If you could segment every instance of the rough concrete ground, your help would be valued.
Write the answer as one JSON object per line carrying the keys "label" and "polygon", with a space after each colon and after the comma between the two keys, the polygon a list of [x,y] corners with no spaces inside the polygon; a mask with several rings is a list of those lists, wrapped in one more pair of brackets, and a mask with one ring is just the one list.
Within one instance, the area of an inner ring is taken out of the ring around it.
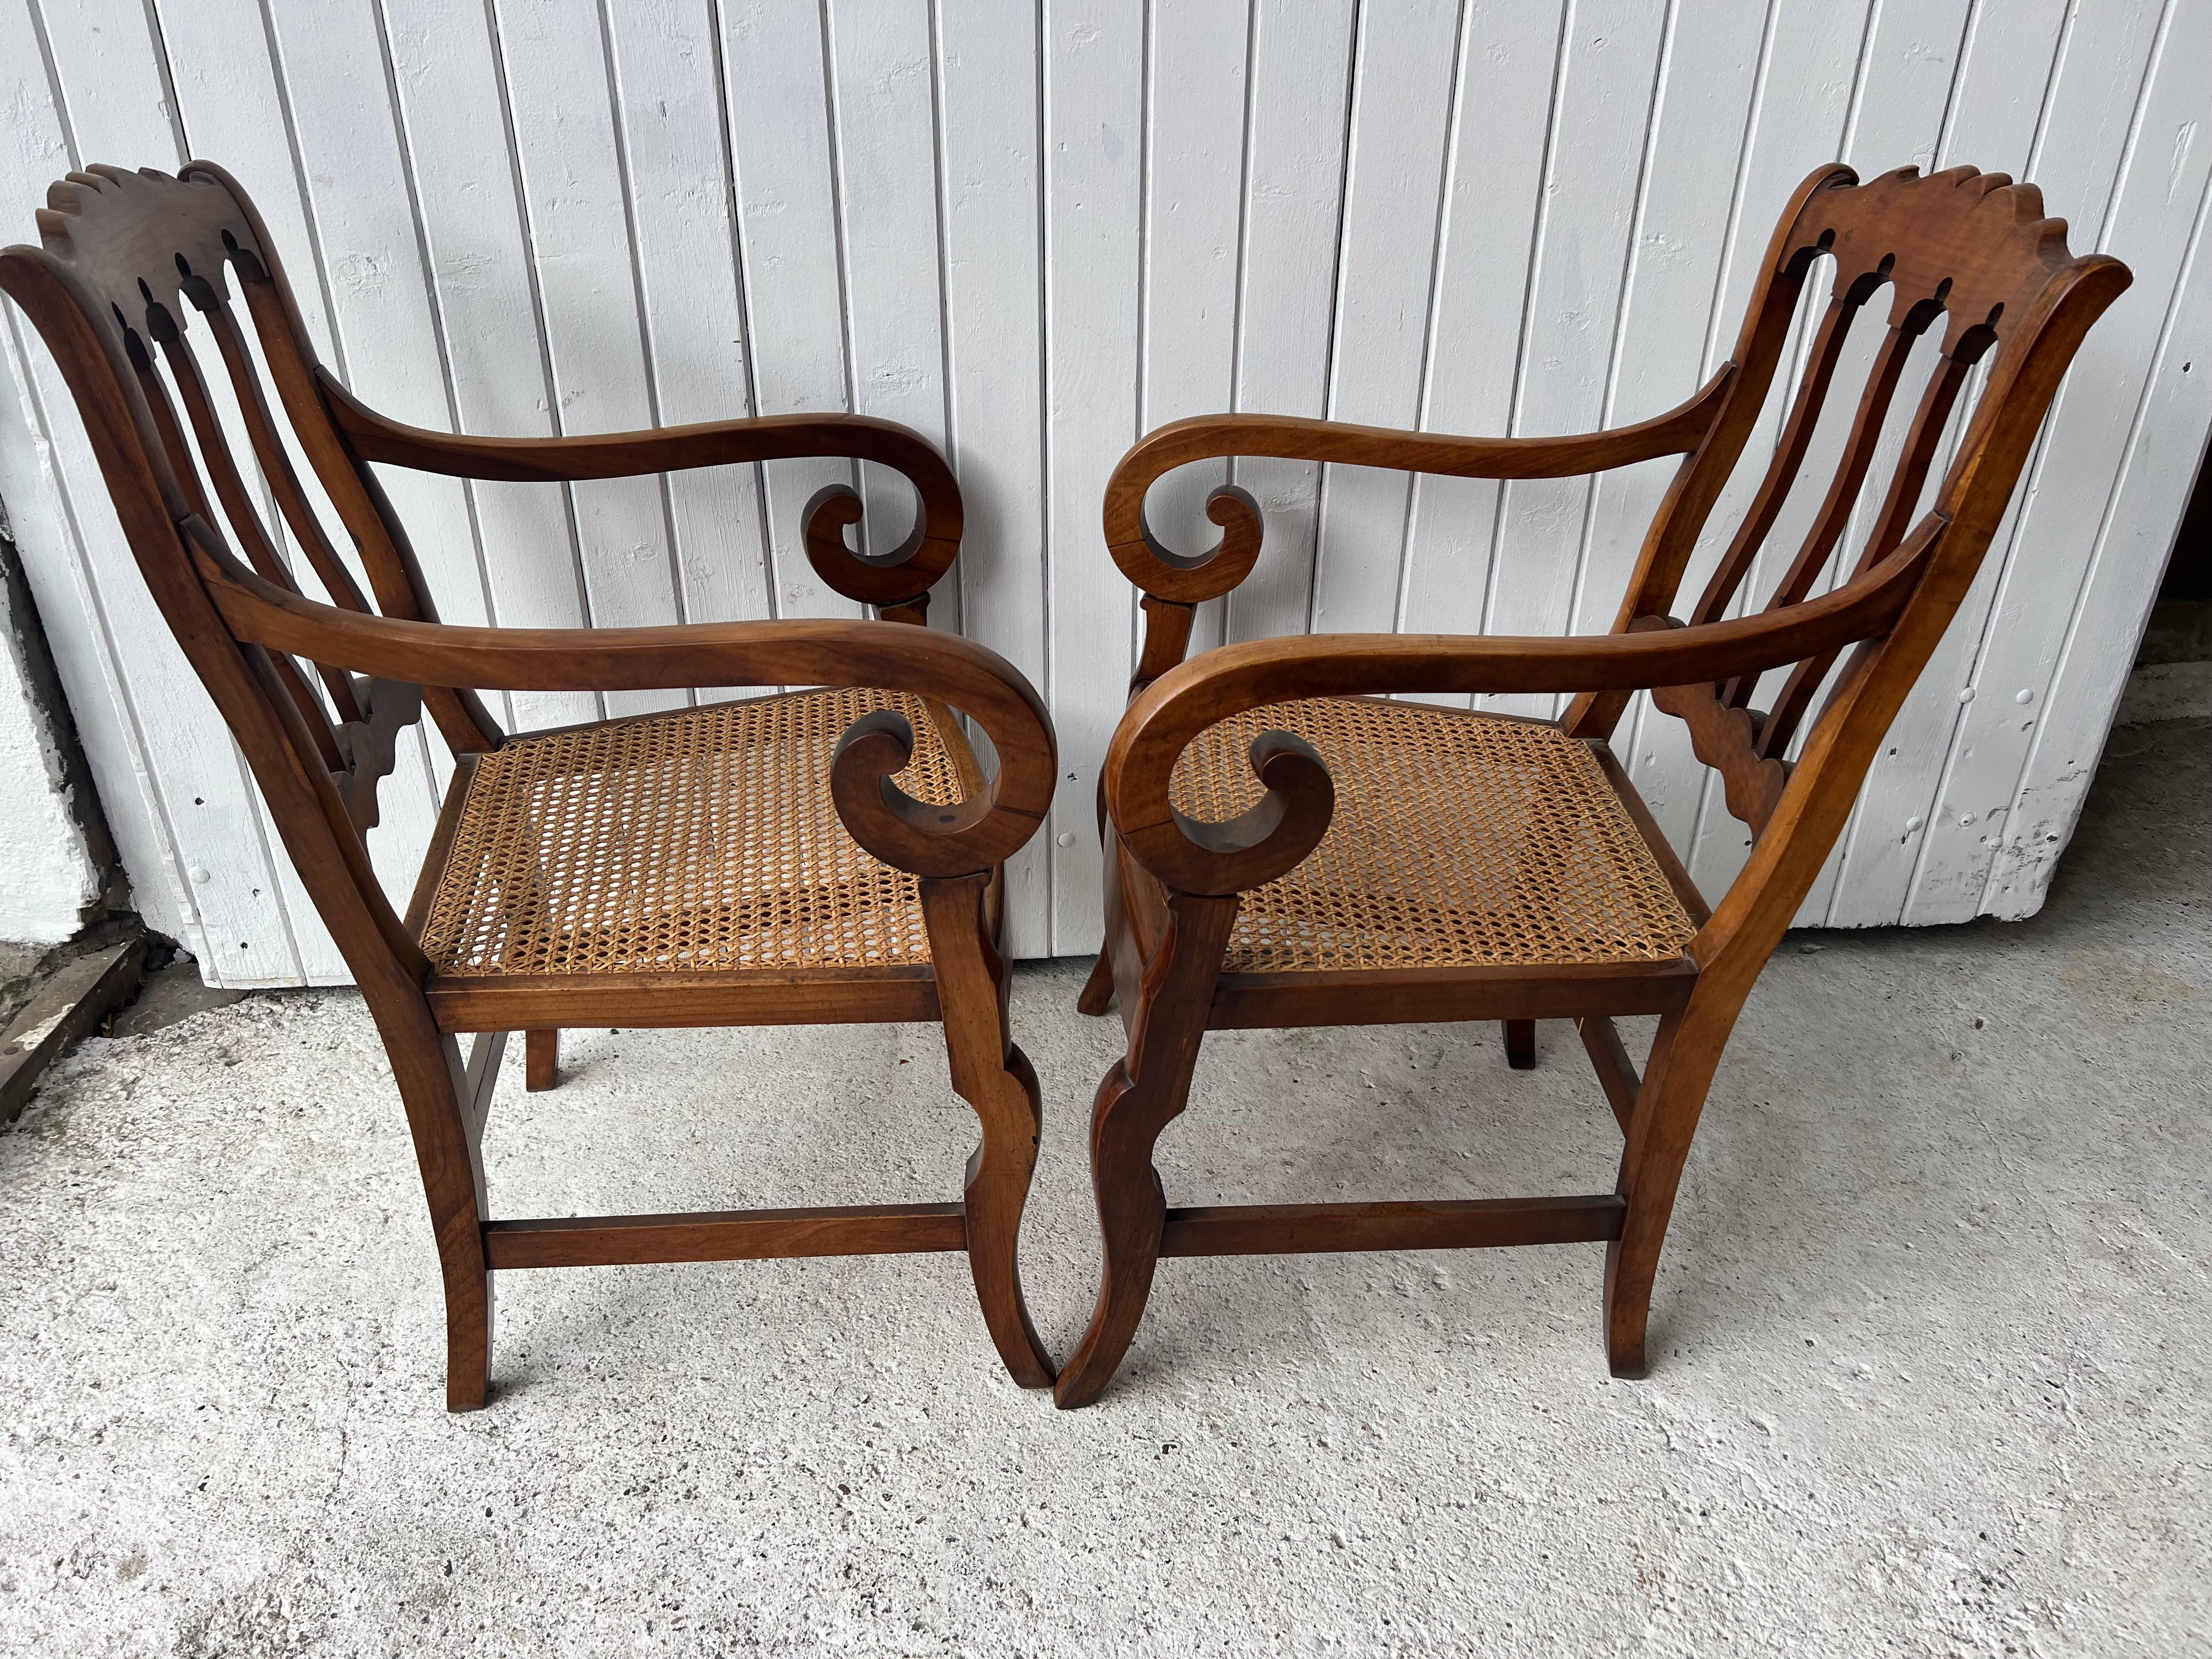
{"label": "rough concrete ground", "polygon": [[[1662,1274],[1648,1381],[1609,1381],[1597,1345],[1598,1249],[1170,1261],[1129,1364],[1100,1407],[1062,1416],[997,1370],[957,1256],[548,1272],[501,1279],[492,1408],[444,1415],[434,1259],[399,1111],[370,1024],[349,994],[258,997],[137,1038],[88,1042],[0,1144],[0,1650],[58,1654],[1357,1653],[2166,1655],[2208,1651],[2208,732],[2203,723],[2121,732],[2046,912],[2028,924],[1790,939],[1754,995],[1712,1096]],[[503,1079],[488,1144],[502,1213],[950,1197],[970,1139],[931,1029],[576,1034],[563,1087],[537,1097]],[[1163,1142],[1169,1190],[1184,1201],[1602,1189],[1618,1142],[1577,1043],[1547,1024],[1533,1077],[1507,1072],[1494,1028],[1401,1028],[1212,1039],[1189,1115]],[[1072,1013],[1080,963],[1024,972],[1015,1015],[1048,1091],[1048,1146],[1025,1237],[1031,1300],[1048,1342],[1066,1354],[1088,1309],[1094,1257],[1079,1126],[1118,1028]]]}

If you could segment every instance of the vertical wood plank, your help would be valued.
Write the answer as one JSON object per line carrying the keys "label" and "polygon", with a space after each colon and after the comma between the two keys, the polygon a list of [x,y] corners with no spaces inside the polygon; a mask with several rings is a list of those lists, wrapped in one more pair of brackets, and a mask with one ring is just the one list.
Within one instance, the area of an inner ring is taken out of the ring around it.
{"label": "vertical wood plank", "polygon": [[[370,403],[427,425],[520,434],[847,407],[905,421],[947,447],[969,508],[963,563],[933,616],[1003,650],[1047,690],[1067,759],[1051,823],[1011,872],[1015,952],[1081,951],[1097,939],[1095,769],[1125,698],[1132,597],[1097,543],[1103,478],[1135,435],[1181,416],[1235,406],[1473,433],[1566,431],[1643,418],[1680,401],[1727,350],[1775,209],[1808,167],[1841,154],[1863,172],[1964,161],[2037,179],[2052,210],[2136,267],[2139,286],[2091,337],[1984,571],[1900,719],[1802,919],[1849,925],[2033,910],[2077,810],[2203,430],[2205,17],[2192,0],[1927,0],[1927,3],[1430,0],[551,0],[532,5],[151,0],[143,15],[27,0],[0,10],[3,185],[27,208],[76,159],[173,166],[187,148],[238,171],[270,217],[319,350]],[[0,411],[0,479],[143,906],[230,984],[343,975],[221,727],[153,613],[44,349],[13,319],[0,343],[18,385]],[[1267,549],[1243,594],[1200,618],[1195,643],[1317,629],[1602,629],[1672,465],[1515,486],[1258,462],[1236,469],[1268,511]],[[857,473],[833,461],[561,488],[391,479],[447,616],[538,625],[852,611],[805,565],[798,514],[814,488]],[[1743,844],[1678,731],[1638,701],[1617,746],[1709,892],[1734,875]],[[410,751],[371,848],[404,880],[444,752]],[[1226,466],[1164,480],[1152,516],[1172,545],[1210,542],[1201,501]],[[1691,568],[1693,592],[1734,524],[1779,422],[1778,394]],[[902,531],[905,489],[861,476],[872,547]],[[1747,588],[1758,603],[1811,514],[1800,491]],[[522,726],[592,718],[598,698],[513,697]],[[1841,418],[1822,424],[1808,476],[1840,444]]]}
{"label": "vertical wood plank", "polygon": [[[830,0],[826,6],[854,411],[902,422],[942,447],[945,434],[943,307],[939,269],[935,111],[929,0]],[[880,552],[897,546],[912,524],[915,500],[904,481],[871,463],[860,467],[866,551]],[[960,623],[957,583],[945,582],[932,598],[931,623],[957,630]]]}
{"label": "vertical wood plank", "polygon": [[[1960,714],[1957,696],[1984,629],[2021,504],[2016,495],[1953,623],[1910,694],[1873,766],[1836,850],[1801,914],[1801,921],[1835,926],[1896,915],[1901,908]],[[2008,10],[1998,22],[1986,7],[1973,9],[1968,18],[1948,98],[1938,167],[1972,163],[1984,171],[2027,177],[2034,137],[2051,88],[2051,71],[2069,8],[2060,0]],[[1970,380],[1934,475],[1948,465],[1971,402],[1978,399],[1987,376],[1978,370]]]}
{"label": "vertical wood plank", "polygon": [[[1777,215],[1806,173],[1841,151],[1869,16],[1866,5],[1832,5],[1822,0],[1781,0],[1771,16],[1729,251],[1714,322],[1726,337],[1743,315]],[[1716,508],[1685,588],[1693,597],[1738,521],[1774,445],[1793,375],[1777,374],[1777,384],[1736,473]],[[1727,813],[1708,775],[1703,782],[1698,825],[1682,851],[1694,880],[1708,894],[1723,891],[1741,868],[1750,842],[1742,825]],[[1767,573],[1784,568],[1796,550],[1786,523],[1778,525],[1743,589],[1762,603],[1773,578]]]}
{"label": "vertical wood plank", "polygon": [[[1511,431],[1529,435],[1595,430],[1606,424],[1612,398],[1617,328],[1640,192],[1661,43],[1661,10],[1621,0],[1616,4],[1577,4],[1565,36],[1545,199],[1528,301]],[[1558,635],[1570,624],[1592,487],[1589,478],[1514,481],[1504,489],[1483,631],[1507,635]],[[1547,696],[1480,698],[1477,702],[1504,712],[1550,717],[1557,699]]]}
{"label": "vertical wood plank", "polygon": [[[1234,408],[1237,302],[1251,12],[1248,4],[1154,5],[1147,52],[1139,426],[1146,432],[1170,422]],[[1147,502],[1148,520],[1164,544],[1186,553],[1214,544],[1221,532],[1205,516],[1205,500],[1230,477],[1224,460],[1178,469],[1155,486]],[[1221,643],[1225,600],[1216,599],[1200,607],[1189,647],[1193,654]]]}
{"label": "vertical wood plank", "polygon": [[[1565,11],[1562,3],[1469,7],[1465,17],[1428,355],[1422,424],[1431,429],[1478,435],[1507,433],[1520,357],[1522,306],[1534,255]],[[1420,477],[1413,483],[1396,617],[1400,629],[1478,633],[1501,487],[1486,480]],[[1465,707],[1466,696],[1434,699]]]}
{"label": "vertical wood plank", "polygon": [[[1253,28],[1237,380],[1237,410],[1316,417],[1325,414],[1335,300],[1354,42],[1354,0],[1258,0]],[[1260,501],[1266,520],[1264,550],[1254,572],[1227,600],[1226,637],[1243,641],[1306,632],[1310,622],[1321,469],[1315,464],[1264,459],[1237,462],[1232,476]]]}
{"label": "vertical wood plank", "polygon": [[[2212,87],[2202,68],[2212,57],[2212,13],[2199,6],[2166,10],[2139,112],[2132,92],[2067,87],[2074,64],[2063,64],[2045,145],[2070,142],[2082,156],[2085,194],[2104,171],[2098,141],[2124,140],[2111,171],[2118,182],[2097,242],[2135,266],[2138,282],[2085,342],[2059,397],[2009,554],[1952,755],[1906,916],[1972,903],[2006,915],[2028,914],[2039,903],[2057,853],[2073,827],[2190,483],[2185,463],[2131,470],[2128,457],[2145,444],[2153,456],[2202,452],[2202,438],[2152,430],[2148,410],[2197,408],[2205,358],[2185,343],[2201,337],[2201,313],[2181,323],[2172,309],[2185,289],[2176,276],[2197,253],[2208,173],[2212,172]],[[2160,386],[2156,374],[2179,382],[2181,362],[2191,362],[2191,387]],[[2117,100],[2132,112],[2124,125],[2110,119]],[[2076,245],[2089,241],[2087,212]]]}
{"label": "vertical wood plank", "polygon": [[[336,352],[319,261],[287,134],[285,92],[278,80],[267,29],[258,11],[224,10],[208,15],[179,16],[177,0],[157,9],[177,120],[193,153],[220,156],[251,191],[295,279],[295,297],[314,349],[327,359]],[[276,837],[256,797],[272,879],[282,896],[307,981],[343,984],[350,974]],[[210,387],[222,423],[250,477],[258,470],[228,378],[217,374]],[[420,748],[398,756],[392,790],[398,822],[406,822],[410,804],[427,812],[427,801],[401,799],[406,790],[427,796]],[[263,518],[282,556],[289,554],[304,592],[321,592],[320,585],[293,551],[292,538],[268,500],[264,479]],[[290,445],[295,465],[319,501],[319,489],[295,444]],[[387,866],[393,860],[392,836],[386,833],[379,849]],[[213,356],[200,346],[204,362]]]}
{"label": "vertical wood plank", "polygon": [[[1331,419],[1402,428],[1419,425],[1442,210],[1443,173],[1453,110],[1462,6],[1455,0],[1412,0],[1401,6],[1365,6],[1360,11],[1328,406]],[[1395,618],[1411,475],[1369,468],[1331,466],[1324,470],[1318,512],[1311,622],[1316,632],[1391,631]]]}
{"label": "vertical wood plank", "polygon": [[[96,161],[133,167],[151,166],[170,172],[185,158],[186,141],[168,101],[161,51],[144,16],[60,0],[25,0],[43,25],[60,106],[74,138],[77,167]],[[39,62],[35,46],[29,63]]]}
{"label": "vertical wood plank", "polygon": [[[612,72],[596,0],[550,0],[499,12],[500,42],[555,398],[556,429],[565,432],[620,431],[653,426],[656,416],[640,314],[641,302],[611,96]],[[652,625],[681,620],[667,513],[659,479],[648,477],[579,482],[570,485],[592,622],[604,627]],[[607,711],[617,716],[683,706],[689,699],[681,690],[606,693]]]}
{"label": "vertical wood plank", "polygon": [[[513,164],[496,44],[485,11],[450,8],[437,0],[384,0],[390,57],[428,254],[429,280],[447,357],[452,427],[477,434],[550,436],[556,430],[518,183]],[[489,619],[511,627],[577,627],[587,619],[567,494],[556,485],[475,482],[467,489],[486,574]],[[525,692],[507,699],[516,730],[568,726],[599,717],[603,708],[594,694]]]}
{"label": "vertical wood plank", "polygon": [[[1966,0],[1933,0],[1911,8],[1884,7],[1874,13],[1858,71],[1859,90],[1841,153],[1866,178],[1907,164],[1930,170],[1941,143],[1972,9]],[[1925,336],[1916,344],[1893,398],[1875,453],[1844,537],[1815,583],[1814,592],[1826,592],[1849,569],[1872,526],[1937,356],[1936,341]],[[1800,921],[1814,926],[1826,921],[1852,838],[1849,822],[1799,908]],[[1866,362],[1850,362],[1840,384],[1863,386],[1878,333],[1869,326],[1855,343]],[[1833,451],[1826,451],[1814,475],[1832,471],[1848,423],[1838,409]],[[1787,677],[1778,671],[1765,677],[1756,705],[1764,708]],[[1923,489],[1923,500],[1931,501],[1941,482],[1933,478]],[[1825,684],[1831,686],[1844,670],[1838,664]],[[1801,728],[1791,751],[1801,750],[1806,734]],[[1792,526],[1792,541],[1803,535],[1803,527]]]}
{"label": "vertical wood plank", "polygon": [[[451,419],[451,403],[399,123],[386,70],[386,51],[379,14],[367,9],[333,11],[288,0],[273,0],[267,12],[274,77],[295,112],[295,180],[304,180],[303,214],[313,240],[296,250],[279,250],[301,285],[319,271],[329,303],[332,364],[358,396],[402,420],[435,426]],[[414,545],[440,616],[466,623],[486,619],[483,576],[465,494],[459,481],[386,469],[382,480]],[[427,750],[420,739],[400,748],[393,776],[379,796],[382,820],[367,840],[386,896],[404,906],[430,836],[439,800]],[[270,185],[283,193],[283,157],[274,148],[264,149]],[[327,526],[337,523],[316,485],[310,490]],[[251,39],[240,39],[240,56],[252,52]],[[331,538],[342,549],[350,542],[340,531]]]}
{"label": "vertical wood plank", "polygon": [[[845,322],[821,14],[814,0],[726,0],[721,9],[725,99],[734,170],[757,413],[764,415],[849,410],[850,394],[845,350]],[[859,609],[818,582],[804,555],[800,516],[806,501],[824,484],[854,482],[854,468],[843,462],[779,461],[763,466],[764,514],[770,551],[773,615],[850,617]]]}
{"label": "vertical wood plank", "polygon": [[[2194,465],[2201,465],[2205,448],[2197,437],[2212,418],[2212,259],[2205,246],[2212,186],[2203,185],[2181,280],[2176,284],[2127,457],[2114,483],[2083,586],[2042,703],[2045,711],[2002,823],[2002,840],[1979,898],[1983,912],[2009,919],[2039,909],[2056,871],[2057,851],[2071,836],[2086,797],[2085,782],[2106,740],[2173,540],[2172,528],[2185,507]],[[2171,88],[2190,108],[2182,119],[2155,94],[2145,125],[2177,150],[2180,126],[2192,122],[2202,133],[2211,113],[2197,100],[2199,87]],[[2119,231],[2130,230],[2129,210],[2139,204],[2123,197]]]}
{"label": "vertical wood plank", "polygon": [[[171,935],[204,960],[210,955],[162,798],[162,781],[154,773],[109,628],[40,387],[59,389],[45,349],[11,305],[0,329],[8,384],[0,387],[0,489],[11,534],[40,601],[42,623],[121,856],[140,886],[136,898],[149,926]],[[0,181],[9,229],[27,238],[45,186],[74,164],[27,8],[0,6],[0,106],[12,112],[0,135]],[[188,672],[180,659],[155,668]]]}
{"label": "vertical wood plank", "polygon": [[1051,817],[1054,953],[1093,951],[1102,936],[1096,812],[1097,769],[1126,697],[1133,606],[1130,588],[1103,550],[1098,517],[1106,477],[1136,433],[1134,351],[1139,291],[1143,17],[1138,0],[1047,0],[1042,45],[1045,63],[1046,447],[1049,641],[1046,694],[1054,708],[1062,766]]}
{"label": "vertical wood plank", "polygon": [[[1046,684],[1044,529],[1041,440],[1042,399],[1042,96],[1036,7],[1029,0],[992,0],[990,4],[939,5],[937,15],[949,454],[962,485],[965,526],[957,574],[965,632],[1000,653],[1040,687]],[[1009,948],[1019,957],[1050,954],[1049,834],[1042,831],[1007,865]]]}
{"label": "vertical wood plank", "polygon": [[[1729,318],[1709,321],[1729,248],[1729,228],[1745,166],[1747,125],[1759,78],[1765,15],[1760,8],[1677,7],[1662,55],[1646,166],[1648,180],[1622,307],[1612,415],[1617,423],[1646,419],[1684,401],[1733,346]],[[1594,485],[1576,632],[1603,633],[1612,627],[1645,533],[1677,465],[1663,461],[1601,475]],[[1619,728],[1618,751],[1672,845],[1689,846],[1705,777],[1680,722],[1658,713],[1639,695]]]}
{"label": "vertical wood plank", "polygon": [[[185,660],[137,569],[72,400],[44,346],[23,334],[25,364],[62,481],[86,574],[136,732],[142,763],[155,780],[178,860],[171,878],[185,884],[200,922],[198,961],[210,982],[236,987],[302,982],[305,972],[282,901],[257,797],[226,726]],[[49,6],[45,13],[53,76],[49,106],[74,142],[71,164],[112,158],[120,165],[177,166],[180,147],[167,103],[159,59],[143,15],[106,28],[96,17]],[[23,180],[18,202],[42,204],[49,179]],[[27,62],[40,61],[34,44]]]}
{"label": "vertical wood plank", "polygon": [[[736,252],[734,183],[727,156],[717,38],[709,0],[640,0],[604,9],[612,58],[651,400],[656,422],[675,424],[747,417],[753,413],[750,363]],[[662,482],[677,565],[678,609],[690,621],[752,620],[769,615],[760,467],[757,465],[676,472]],[[766,687],[716,687],[700,691],[702,701],[759,694]]]}
{"label": "vertical wood plank", "polygon": [[[2006,834],[1987,815],[2004,816],[2063,632],[2064,613],[2075,596],[2052,566],[2021,567],[2023,527],[2033,515],[2067,513],[2050,494],[2102,495],[2118,453],[2107,447],[2103,473],[2069,447],[2053,447],[2084,393],[2108,421],[2114,407],[2081,378],[2114,335],[2141,325],[2142,295],[2133,291],[2099,325],[2066,382],[2012,506],[1955,620],[1907,701],[1863,793],[1845,871],[1829,909],[1835,926],[1893,923],[1911,908],[1936,920],[1963,920],[1980,910],[1982,889]],[[2070,219],[2076,248],[2097,245],[2130,128],[2116,110],[2133,110],[2153,51],[2160,8],[2133,4],[2081,8],[2055,49],[2029,35],[2023,74],[2039,56],[2057,64],[2033,149],[2007,160],[2043,187],[2047,211]],[[2152,336],[2135,334],[2138,374],[2152,348]],[[1984,686],[2002,685],[1995,701],[1976,708]],[[2077,523],[2064,533],[2094,534]]]}

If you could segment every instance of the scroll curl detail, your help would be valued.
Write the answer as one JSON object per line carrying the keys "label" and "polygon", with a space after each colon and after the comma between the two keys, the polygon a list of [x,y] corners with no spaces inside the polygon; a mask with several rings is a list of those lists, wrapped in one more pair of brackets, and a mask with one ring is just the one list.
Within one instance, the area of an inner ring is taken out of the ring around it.
{"label": "scroll curl detail", "polygon": [[1310,743],[1289,732],[1271,729],[1255,737],[1249,750],[1249,763],[1267,792],[1258,804],[1236,817],[1218,823],[1193,818],[1170,804],[1168,821],[1138,829],[1122,829],[1121,840],[1144,865],[1175,890],[1203,895],[1226,895],[1251,890],[1289,872],[1310,855],[1327,834],[1335,804],[1334,783],[1325,762]]}
{"label": "scroll curl detail", "polygon": [[841,737],[833,753],[831,793],[844,828],[864,849],[884,863],[923,877],[944,878],[969,874],[1002,861],[1033,835],[1039,819],[999,805],[990,790],[954,805],[920,802],[899,787],[895,777],[912,763],[915,738],[910,722],[896,710],[878,709],[857,720]]}
{"label": "scroll curl detail", "polygon": [[1136,507],[1136,536],[1115,538],[1109,525],[1109,551],[1125,576],[1142,591],[1159,599],[1192,605],[1227,593],[1242,582],[1257,563],[1265,532],[1260,506],[1249,492],[1237,485],[1224,485],[1212,491],[1206,502],[1207,518],[1224,531],[1215,546],[1195,555],[1182,555],[1165,546],[1152,531],[1141,501]]}
{"label": "scroll curl detail", "polygon": [[887,554],[869,556],[854,551],[845,539],[845,531],[862,520],[865,507],[859,494],[846,485],[830,485],[817,491],[809,501],[803,514],[803,539],[810,565],[826,585],[847,599],[883,608],[903,605],[924,596],[950,566],[959,550],[959,525],[957,509],[948,527],[941,513],[933,513],[926,495],[918,500],[915,526],[899,546]]}

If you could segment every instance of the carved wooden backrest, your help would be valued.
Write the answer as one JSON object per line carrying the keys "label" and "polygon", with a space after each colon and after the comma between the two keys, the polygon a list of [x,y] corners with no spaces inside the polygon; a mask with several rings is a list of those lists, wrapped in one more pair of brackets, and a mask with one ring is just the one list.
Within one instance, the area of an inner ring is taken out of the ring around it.
{"label": "carved wooden backrest", "polygon": [[[334,606],[375,615],[333,538],[349,540],[383,617],[437,621],[410,547],[374,477],[333,422],[317,386],[314,353],[258,212],[221,168],[194,162],[179,176],[100,167],[55,183],[37,216],[43,246],[0,251],[0,286],[32,319],[66,380],[139,570],[185,653],[237,738],[292,860],[372,1005],[392,1013],[385,992],[411,999],[427,964],[384,894],[365,848],[379,781],[392,769],[395,742],[427,708],[457,754],[488,750],[501,736],[473,690],[371,679],[243,641],[232,632],[200,578],[203,562],[244,562],[278,589],[302,592],[255,499],[258,471],[294,544]],[[250,442],[251,469],[231,449],[192,331],[204,325]],[[287,430],[339,521],[325,523],[286,445]],[[252,322],[250,339],[233,310],[233,281]],[[271,408],[254,346],[278,392]]]}
{"label": "carved wooden backrest", "polygon": [[[179,526],[185,538],[210,536],[238,552],[267,580],[301,592],[277,532],[264,520],[248,470],[231,448],[193,332],[203,326],[235,399],[257,470],[290,538],[332,605],[364,613],[372,608],[310,496],[278,423],[285,422],[360,561],[378,611],[389,617],[437,620],[406,538],[374,476],[332,422],[315,384],[317,362],[280,264],[252,201],[219,167],[194,162],[180,176],[100,167],[55,183],[37,217],[44,245],[108,307],[185,515]],[[273,656],[270,665],[358,831],[377,823],[376,785],[392,769],[394,741],[428,704],[452,748],[463,752],[490,748],[500,734],[472,691],[365,680],[340,669]],[[273,409],[233,302],[233,278],[278,397]]]}
{"label": "carved wooden backrest", "polygon": [[[1870,479],[1910,356],[1924,336],[1938,340],[1936,357],[1880,488],[1880,502],[1848,575],[1866,572],[1907,544],[1926,565],[1972,573],[2014,485],[2056,377],[2022,374],[2063,298],[2094,265],[2125,275],[2112,260],[2077,260],[2066,246],[2064,221],[2045,217],[2038,189],[1966,167],[1924,177],[1907,167],[1859,185],[1850,169],[1836,166],[1809,177],[1781,218],[1741,329],[1728,399],[1703,447],[1689,459],[1652,531],[1615,632],[1680,625],[1666,614],[1707,515],[1757,422],[1805,295],[1823,260],[1832,264],[1832,291],[1814,325],[1775,450],[1686,623],[1711,623],[1729,614],[1800,477],[1824,409],[1850,391],[1838,384],[1848,342],[1878,312],[1881,332],[1809,528],[1773,583],[1763,609],[1778,613],[1805,600],[1839,550]],[[1789,753],[1837,659],[1826,651],[1790,667],[1769,710],[1751,707],[1759,676],[1656,691],[1654,702],[1686,724],[1697,756],[1722,775],[1728,810],[1759,835],[1777,811],[1790,770]],[[1952,465],[1927,512],[1919,511],[1931,470],[1976,366],[1990,371]],[[1964,590],[1963,580],[1931,593],[1924,584],[1915,607],[1948,603],[1934,629],[1939,635]],[[2080,333],[2057,343],[2069,357]]]}

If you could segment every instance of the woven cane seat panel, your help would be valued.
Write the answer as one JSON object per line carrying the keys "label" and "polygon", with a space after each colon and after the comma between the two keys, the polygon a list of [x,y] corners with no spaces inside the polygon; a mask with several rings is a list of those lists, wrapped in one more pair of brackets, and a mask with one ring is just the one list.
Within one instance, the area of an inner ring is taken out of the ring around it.
{"label": "woven cane seat panel", "polygon": [[833,749],[846,728],[866,713],[888,708],[905,716],[916,736],[913,761],[898,781],[916,799],[946,805],[963,796],[954,762],[921,700],[899,693],[840,689],[756,699],[517,740],[479,759],[423,931],[422,947],[440,975],[601,974],[855,967],[926,963],[930,958],[915,877],[883,865],[854,842],[836,812],[829,784]]}
{"label": "woven cane seat panel", "polygon": [[1180,758],[1170,785],[1174,804],[1188,816],[1218,822],[1249,809],[1263,793],[1246,757],[1252,738],[1267,729],[1288,731],[1310,742],[1329,766],[1337,794],[1332,824],[1316,851],[1285,877],[1244,895],[1224,967],[1232,972],[1656,962],[1679,957],[1696,928],[1590,750],[1550,726],[1378,699],[1322,699],[1279,703],[1226,720],[1200,734]]}

